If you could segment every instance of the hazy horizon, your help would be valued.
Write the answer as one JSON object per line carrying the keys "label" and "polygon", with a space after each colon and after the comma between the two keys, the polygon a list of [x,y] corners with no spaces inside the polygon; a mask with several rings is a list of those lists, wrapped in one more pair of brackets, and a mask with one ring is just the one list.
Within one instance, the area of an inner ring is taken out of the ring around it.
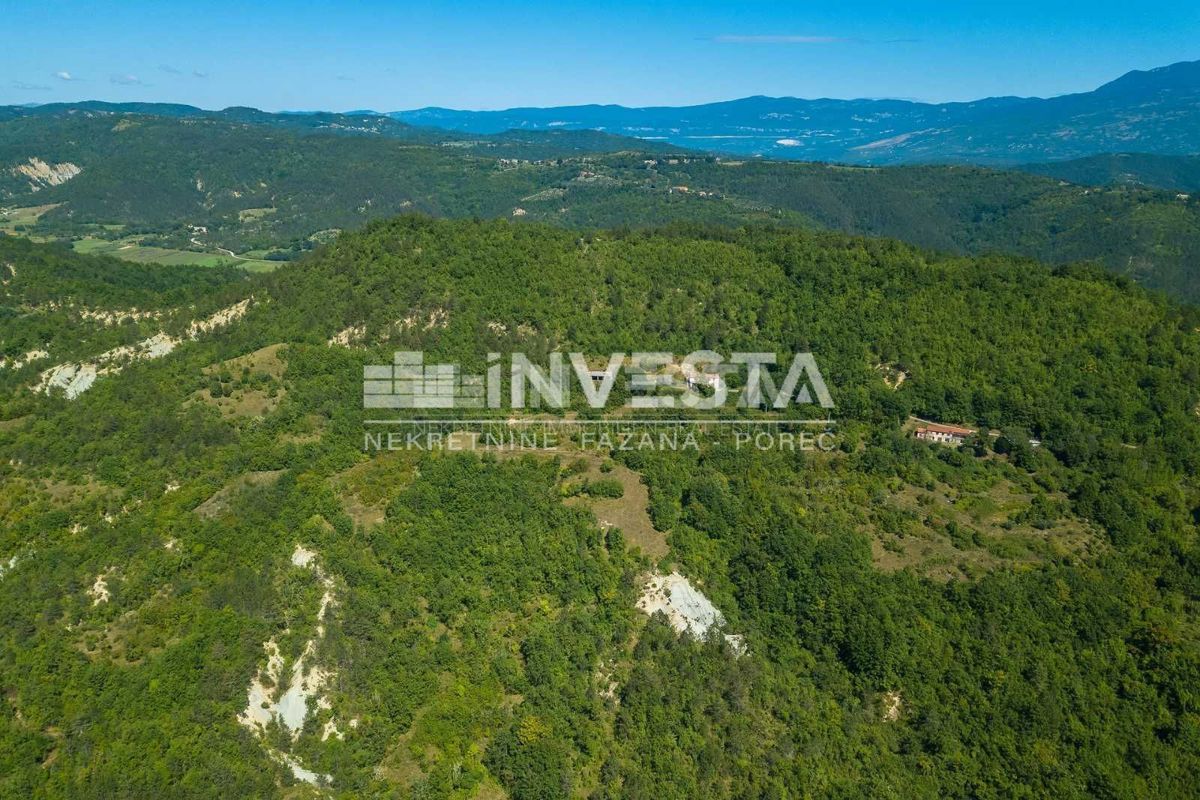
{"label": "hazy horizon", "polygon": [[[911,97],[870,96],[852,97],[803,97],[792,95],[769,95],[755,94],[684,104],[663,103],[641,106],[630,106],[619,103],[589,102],[585,101],[548,106],[522,104],[500,108],[467,108],[438,104],[405,108],[374,108],[370,107],[338,108],[288,108],[272,109],[246,105],[203,106],[171,100],[107,100],[95,97],[81,97],[75,100],[55,100],[43,102],[10,103],[6,104],[33,107],[45,105],[97,102],[114,103],[143,103],[173,105],[187,105],[208,111],[218,111],[236,107],[251,108],[269,113],[300,114],[334,113],[338,114],[371,113],[383,115],[429,108],[441,108],[458,111],[482,112],[561,107],[593,107],[664,108],[697,106],[751,99],[758,97],[770,99],[792,99],[808,101],[829,100],[850,102],[863,101],[898,101],[929,105],[938,105],[947,103],[980,101],[1002,96],[992,95],[960,101],[932,101]],[[1144,68],[1132,68],[1092,87],[1053,95],[1036,95],[1016,93],[1005,95],[1030,99],[1047,99],[1082,92],[1086,93],[1132,72],[1147,71],[1182,63],[1195,63],[1200,61],[1196,59]]]}

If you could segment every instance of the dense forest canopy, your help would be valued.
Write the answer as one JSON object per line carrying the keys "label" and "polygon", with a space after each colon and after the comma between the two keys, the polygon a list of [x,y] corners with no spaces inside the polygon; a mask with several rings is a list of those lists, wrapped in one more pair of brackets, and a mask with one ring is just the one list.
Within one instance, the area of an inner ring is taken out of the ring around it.
{"label": "dense forest canopy", "polygon": [[1185,193],[1200,191],[1200,155],[1180,155],[1172,156],[1143,153],[1102,154],[1073,160],[1024,165],[1021,169],[1032,173],[1057,178],[1078,184],[1095,186],[1118,185],[1146,186]]}
{"label": "dense forest canopy", "polygon": [[[1200,769],[1198,596],[1200,592],[1200,315],[1098,267],[936,254],[899,243],[788,227],[676,227],[606,230],[412,215],[366,224],[269,275],[162,269],[81,256],[59,246],[0,239],[0,347],[9,360],[45,353],[0,369],[0,795],[82,798],[252,796],[599,798],[1187,796]],[[610,351],[699,349],[813,351],[835,395],[839,448],[831,454],[740,449],[709,433],[698,450],[540,453],[363,452],[362,369],[403,348],[469,364],[488,351]],[[646,574],[685,574],[721,610],[728,635],[693,636],[637,609]],[[166,356],[116,362],[76,399],[29,390],[49,366],[88,359],[160,333],[178,342]],[[238,721],[257,709],[254,681],[283,683],[298,663],[320,675],[294,733],[277,715],[261,730]],[[962,447],[942,447],[912,438],[910,415],[979,429]],[[194,322],[233,306],[245,313],[199,329]]]}

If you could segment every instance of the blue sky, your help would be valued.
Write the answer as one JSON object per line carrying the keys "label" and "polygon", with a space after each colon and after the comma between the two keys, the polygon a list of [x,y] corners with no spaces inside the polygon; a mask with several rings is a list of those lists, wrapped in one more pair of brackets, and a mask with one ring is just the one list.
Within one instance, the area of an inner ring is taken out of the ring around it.
{"label": "blue sky", "polygon": [[580,2],[565,0],[556,3],[318,2],[64,2],[7,2],[0,42],[0,104],[84,100],[184,102],[208,108],[248,105],[266,109],[395,110],[431,105],[478,109],[599,102],[632,105],[683,105],[759,94],[807,97],[900,97],[932,101],[963,100],[1000,94],[1049,95],[1088,90],[1127,71],[1200,58],[1200,3],[1196,2],[896,2]]}

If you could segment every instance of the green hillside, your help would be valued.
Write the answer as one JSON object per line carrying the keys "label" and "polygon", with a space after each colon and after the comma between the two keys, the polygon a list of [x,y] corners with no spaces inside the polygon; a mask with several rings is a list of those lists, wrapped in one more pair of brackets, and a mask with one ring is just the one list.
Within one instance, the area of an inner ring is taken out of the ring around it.
{"label": "green hillside", "polygon": [[1022,170],[1084,185],[1098,186],[1117,185],[1145,186],[1185,193],[1200,191],[1200,156],[1170,156],[1145,153],[1118,153],[1100,155],[1074,160],[1025,165]]}
{"label": "green hillside", "polygon": [[818,165],[751,162],[728,166],[692,162],[669,171],[670,179],[731,196],[755,198],[760,203],[804,215],[822,226],[851,233],[896,238],[922,246],[960,253],[1010,252],[1053,263],[1095,260],[1143,285],[1192,301],[1200,299],[1194,266],[1200,262],[1200,198],[1130,186],[1114,186],[1101,189],[1069,185],[1016,172],[1001,172],[973,167],[896,167],[881,169]]}
{"label": "green hillside", "polygon": [[[367,224],[272,274],[143,266],[0,237],[0,342],[7,357],[44,348],[36,363],[0,369],[0,797],[167,797],[743,798],[750,797],[1184,797],[1200,768],[1197,524],[1200,520],[1200,316],[1097,267],[1053,267],[1009,256],[938,256],[897,242],[786,228],[733,230],[690,224],[638,232],[409,216]],[[832,453],[739,449],[721,432],[704,433],[698,450],[589,451],[568,439],[560,452],[363,451],[362,368],[409,349],[476,367],[486,352],[677,350],[813,351],[835,396],[838,446]],[[725,626],[700,640],[637,608],[648,575],[683,575],[723,614]],[[116,361],[74,400],[30,390],[44,370],[161,334],[178,343],[167,354]],[[909,415],[980,428],[961,449],[913,439]],[[300,706],[273,712],[285,685],[302,685]]]}
{"label": "green hillside", "polygon": [[[337,133],[309,121],[299,128],[294,115],[257,115],[252,122],[231,122],[227,111],[205,116],[162,117],[107,109],[59,109],[0,121],[0,200],[6,205],[0,228],[26,236],[75,238],[123,257],[204,264],[246,260],[259,270],[286,261],[343,231],[408,210],[453,218],[505,218],[577,228],[661,225],[679,222],[736,226],[767,223],[888,237],[955,253],[1006,252],[1056,263],[1096,261],[1147,286],[1191,301],[1200,297],[1194,266],[1200,262],[1200,206],[1195,198],[1128,185],[1097,189],[1026,174],[967,167],[901,167],[878,169],[752,160],[741,162],[688,153],[643,152],[652,145],[588,131],[527,132],[473,137],[418,128],[420,137]],[[64,180],[51,176],[57,164],[80,170]]]}

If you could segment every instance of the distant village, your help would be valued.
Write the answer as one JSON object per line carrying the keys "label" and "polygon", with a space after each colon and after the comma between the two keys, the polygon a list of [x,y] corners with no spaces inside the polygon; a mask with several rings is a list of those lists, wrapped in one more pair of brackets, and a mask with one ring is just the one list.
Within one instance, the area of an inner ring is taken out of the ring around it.
{"label": "distant village", "polygon": [[[568,180],[567,184],[619,185],[622,179],[595,170],[596,158],[588,156],[574,158],[541,159],[499,158],[495,162],[498,170],[504,171],[526,167],[562,167],[578,164],[581,168],[578,173]],[[665,166],[677,166],[706,161],[722,162],[719,157],[706,156],[702,157],[673,155],[641,159],[641,167],[658,177],[657,168]],[[664,189],[653,183],[647,188],[663,190],[669,195],[676,195],[693,198],[712,199],[721,199],[726,196],[718,191],[695,187],[686,183],[668,183]],[[524,199],[532,201],[550,199],[550,192],[557,192],[556,197],[561,197],[566,190],[566,185],[554,190],[547,190]],[[511,210],[511,216],[517,218],[529,216],[531,211],[523,206],[517,206]]]}

